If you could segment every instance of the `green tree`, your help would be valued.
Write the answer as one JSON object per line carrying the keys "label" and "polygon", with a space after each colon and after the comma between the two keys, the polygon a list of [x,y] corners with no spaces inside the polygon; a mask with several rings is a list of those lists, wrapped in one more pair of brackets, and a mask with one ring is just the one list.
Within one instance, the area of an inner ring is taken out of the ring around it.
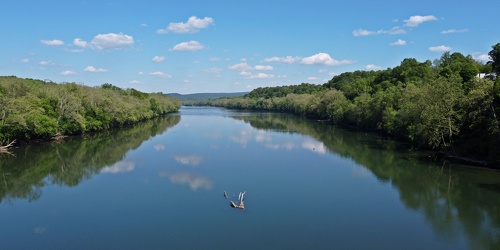
{"label": "green tree", "polygon": [[491,59],[492,60],[487,63],[492,65],[492,69],[498,75],[500,75],[500,43],[498,43],[494,45],[493,44],[492,49],[488,54],[490,57]]}
{"label": "green tree", "polygon": [[333,89],[325,93],[322,99],[322,101],[326,107],[326,112],[329,118],[336,124],[341,124],[345,122],[345,116],[348,109],[350,105],[350,101],[344,96],[343,92]]}
{"label": "green tree", "polygon": [[429,80],[433,78],[433,72],[431,66],[432,66],[432,62],[428,60],[422,63],[418,62],[415,58],[407,58],[402,61],[400,65],[396,67],[392,70],[392,77],[396,86],[400,83],[406,84],[411,83],[420,85],[420,84],[428,82]]}
{"label": "green tree", "polygon": [[170,112],[177,111],[181,105],[179,100],[159,94],[147,94],[134,89],[123,90],[110,84],[105,84],[101,87],[93,88],[72,83],[57,84],[40,80],[24,79],[10,76],[0,78],[0,146],[14,139],[27,140],[52,137],[58,133],[63,134],[76,134],[88,131],[95,131],[132,123],[152,118]]}
{"label": "green tree", "polygon": [[461,102],[464,98],[463,90],[461,87],[461,80],[455,77],[453,78],[439,78],[431,84],[427,85],[424,89],[425,93],[423,106],[425,104],[421,117],[421,121],[418,125],[419,134],[424,137],[424,139],[430,147],[435,148],[442,146],[446,148],[452,146],[453,140],[454,137],[459,134],[463,111],[460,106]]}
{"label": "green tree", "polygon": [[458,74],[462,79],[463,82],[467,82],[474,78],[480,71],[478,64],[470,55],[466,56],[458,52],[451,54],[449,52],[445,52],[438,61],[437,65],[440,75],[446,77],[450,77],[454,74]]}

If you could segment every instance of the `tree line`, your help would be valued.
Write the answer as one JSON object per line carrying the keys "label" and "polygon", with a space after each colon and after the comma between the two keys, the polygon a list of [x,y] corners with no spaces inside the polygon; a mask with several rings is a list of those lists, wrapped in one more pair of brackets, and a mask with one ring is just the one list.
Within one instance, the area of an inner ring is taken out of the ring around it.
{"label": "tree line", "polygon": [[[399,140],[407,141],[415,147],[441,150],[451,153],[500,163],[500,78],[496,77],[500,72],[500,43],[494,45],[489,53],[491,60],[487,63],[482,63],[460,53],[445,52],[438,60],[421,62],[413,58],[406,58],[396,67],[378,71],[360,71],[348,72],[335,76],[329,81],[321,85],[303,83],[299,85],[259,88],[252,91],[243,97],[233,98],[220,98],[195,104],[200,105],[210,105],[236,109],[265,110],[293,113],[311,118],[328,120],[339,126],[378,132]],[[486,77],[478,77],[479,73],[486,73]]]}
{"label": "tree line", "polygon": [[165,96],[161,93],[144,93],[134,89],[122,89],[107,83],[95,88],[74,83],[65,83],[59,84],[49,81],[30,79],[24,79],[13,76],[1,76],[0,81],[0,146],[13,140],[22,141],[45,139],[61,135],[72,135],[86,132],[103,130],[130,124],[177,111],[181,105],[180,101],[174,98]]}

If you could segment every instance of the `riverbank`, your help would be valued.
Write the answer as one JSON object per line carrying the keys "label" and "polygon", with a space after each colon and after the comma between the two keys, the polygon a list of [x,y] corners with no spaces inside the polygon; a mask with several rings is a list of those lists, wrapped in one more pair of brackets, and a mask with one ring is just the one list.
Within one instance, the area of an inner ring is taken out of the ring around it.
{"label": "riverbank", "polygon": [[53,82],[31,79],[25,79],[12,76],[2,76],[0,80],[0,104],[3,108],[0,118],[0,145],[6,145],[15,139],[18,143],[24,141],[49,140],[54,137],[61,136],[73,135],[116,128],[150,119],[178,111],[181,105],[180,101],[174,98],[165,96],[160,93],[144,93],[134,89],[122,89],[110,84],[104,84],[98,87],[91,87],[74,83],[66,83],[58,84]]}
{"label": "riverbank", "polygon": [[468,159],[472,163],[485,162],[489,165],[500,165],[500,78],[494,79],[479,78],[470,72],[479,71],[480,65],[470,57],[457,53],[446,53],[433,65],[430,61],[420,62],[413,58],[404,59],[399,66],[385,70],[348,72],[335,76],[329,81],[321,85],[304,83],[296,85],[257,88],[242,97],[213,99],[208,101],[202,101],[195,104],[229,108],[291,113],[313,119],[328,120],[336,126],[364,131],[376,132],[396,140],[408,143],[416,149],[452,152],[456,159]]}

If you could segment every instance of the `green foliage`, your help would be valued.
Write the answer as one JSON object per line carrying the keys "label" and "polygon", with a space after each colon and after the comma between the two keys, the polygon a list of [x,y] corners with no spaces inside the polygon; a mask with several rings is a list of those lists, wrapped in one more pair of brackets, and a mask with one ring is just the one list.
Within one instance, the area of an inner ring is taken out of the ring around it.
{"label": "green foliage", "polygon": [[352,100],[356,97],[364,93],[371,93],[372,89],[371,83],[376,76],[377,76],[377,72],[373,71],[356,71],[352,72],[346,72],[334,77],[328,82],[323,85],[327,88],[341,90],[348,99]]}
{"label": "green foliage", "polygon": [[89,131],[96,131],[133,123],[177,111],[181,104],[177,99],[159,94],[147,94],[134,89],[124,90],[110,84],[104,84],[100,87],[94,88],[72,83],[57,84],[38,80],[10,77],[0,77],[0,139],[0,145],[13,140],[28,140],[49,138],[57,134],[77,134]]}
{"label": "green foliage", "polygon": [[149,94],[141,92],[132,88],[130,90],[129,88],[129,93],[133,96],[139,98],[141,100],[143,100],[147,98]]}
{"label": "green foliage", "polygon": [[430,60],[419,62],[413,58],[404,59],[399,66],[379,71],[360,71],[348,72],[335,76],[323,85],[302,84],[294,86],[287,86],[258,88],[243,97],[217,99],[196,104],[220,106],[227,108],[269,110],[292,113],[318,119],[327,119],[337,125],[365,130],[376,131],[407,142],[419,148],[442,149],[495,161],[500,161],[500,78],[495,81],[475,78],[479,72],[487,72],[489,66],[498,71],[500,66],[500,43],[494,46],[490,54],[493,61],[486,65],[460,53],[445,53],[432,64]]}
{"label": "green foliage", "polygon": [[396,67],[391,71],[392,79],[393,84],[397,85],[401,83],[404,84],[412,83],[418,85],[426,83],[434,77],[433,72],[431,67],[432,63],[428,60],[422,63],[418,62],[415,58],[407,58],[402,61],[400,65]]}
{"label": "green foliage", "polygon": [[463,82],[467,82],[475,78],[475,77],[480,71],[478,67],[482,66],[470,56],[465,57],[460,53],[456,52],[450,55],[450,52],[445,52],[442,56],[437,62],[438,69],[440,75],[446,77],[450,77],[454,74],[458,74],[462,78]]}
{"label": "green foliage", "polygon": [[500,75],[500,43],[498,43],[494,45],[493,44],[492,49],[488,54],[492,60],[487,63],[491,65],[493,71],[499,75]]}
{"label": "green foliage", "polygon": [[250,98],[263,98],[268,99],[276,97],[285,97],[289,94],[313,94],[324,89],[321,85],[310,84],[306,83],[301,83],[303,84],[292,86],[268,87],[254,89],[249,93],[244,96]]}

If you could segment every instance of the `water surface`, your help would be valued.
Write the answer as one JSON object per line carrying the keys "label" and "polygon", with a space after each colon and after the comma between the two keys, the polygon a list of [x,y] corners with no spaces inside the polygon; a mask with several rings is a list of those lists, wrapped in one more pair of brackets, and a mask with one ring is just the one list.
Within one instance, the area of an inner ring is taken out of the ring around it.
{"label": "water surface", "polygon": [[[183,107],[179,113],[116,131],[69,138],[59,142],[44,143],[13,149],[14,156],[0,154],[0,249],[219,249],[226,248],[249,249],[500,249],[500,172],[464,166],[432,159],[428,154],[409,151],[395,143],[369,134],[341,130],[320,122],[307,120],[283,114],[239,112],[213,108]],[[236,200],[239,192],[246,191],[245,210],[231,208],[222,194],[226,190],[230,199]]]}

